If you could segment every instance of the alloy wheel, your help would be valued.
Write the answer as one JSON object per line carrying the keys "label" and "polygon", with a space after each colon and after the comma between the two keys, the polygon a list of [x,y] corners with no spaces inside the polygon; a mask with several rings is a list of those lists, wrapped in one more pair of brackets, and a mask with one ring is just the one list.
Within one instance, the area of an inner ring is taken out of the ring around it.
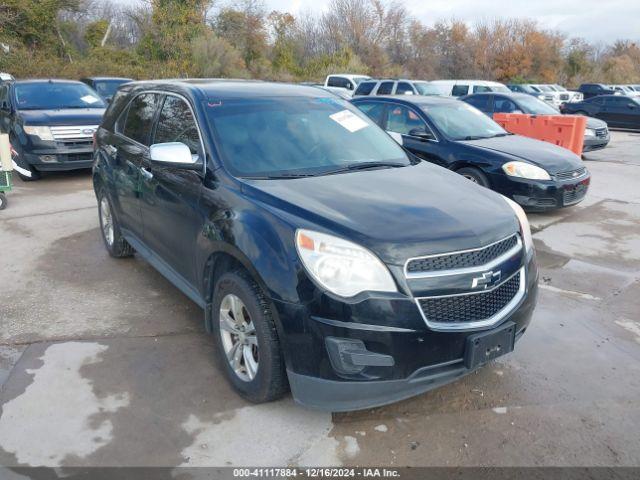
{"label": "alloy wheel", "polygon": [[220,333],[224,350],[228,361],[235,374],[243,381],[250,382],[255,378],[259,366],[258,341],[254,325],[246,307],[240,298],[233,294],[227,294],[222,300],[219,313]]}

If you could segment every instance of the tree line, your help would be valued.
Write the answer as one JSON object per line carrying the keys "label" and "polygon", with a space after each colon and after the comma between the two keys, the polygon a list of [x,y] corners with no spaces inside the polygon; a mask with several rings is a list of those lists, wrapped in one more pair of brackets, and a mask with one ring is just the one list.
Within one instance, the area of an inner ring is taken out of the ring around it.
{"label": "tree line", "polygon": [[499,19],[468,24],[457,20],[439,20],[429,26],[415,18],[401,2],[392,0],[331,0],[324,14],[305,13],[294,16],[286,12],[268,11],[263,0],[238,0],[220,4],[207,0],[149,0],[128,5],[105,0],[4,0],[0,6],[0,71],[7,71],[17,77],[54,77],[77,78],[90,75],[113,75],[137,78],[210,77],[256,78],[283,81],[320,81],[329,73],[346,71],[380,77],[403,77],[419,79],[473,78],[512,82],[557,83],[573,86],[585,81],[609,83],[640,83],[640,47],[631,40],[616,39],[607,45],[594,45],[581,38],[570,38],[557,31],[542,28],[535,21],[524,19]]}

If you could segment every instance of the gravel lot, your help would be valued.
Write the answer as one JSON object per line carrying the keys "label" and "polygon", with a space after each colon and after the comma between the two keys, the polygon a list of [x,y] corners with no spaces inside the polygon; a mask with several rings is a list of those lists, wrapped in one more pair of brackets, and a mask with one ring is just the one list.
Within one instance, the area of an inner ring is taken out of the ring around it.
{"label": "gravel lot", "polygon": [[17,181],[7,210],[0,212],[0,257],[2,296],[0,313],[0,466],[95,466],[355,465],[636,466],[640,465],[640,187],[640,134],[614,132],[609,149],[588,154],[585,161],[593,176],[591,191],[581,205],[553,213],[530,215],[541,268],[541,294],[533,322],[514,353],[453,384],[394,405],[355,413],[333,415],[302,409],[289,398],[259,407],[244,402],[232,391],[214,364],[211,340],[204,332],[199,309],[140,258],[117,261],[107,256],[99,236],[96,204],[88,172],[46,176],[42,181],[28,184]]}

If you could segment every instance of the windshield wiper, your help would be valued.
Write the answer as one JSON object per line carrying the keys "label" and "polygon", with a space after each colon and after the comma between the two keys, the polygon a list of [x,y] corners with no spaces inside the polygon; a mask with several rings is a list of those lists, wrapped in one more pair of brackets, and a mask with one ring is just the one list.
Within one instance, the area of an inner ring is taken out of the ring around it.
{"label": "windshield wiper", "polygon": [[509,132],[502,132],[504,133],[499,133],[494,135],[488,138],[490,138],[501,137],[513,135],[513,133]]}
{"label": "windshield wiper", "polygon": [[491,138],[490,136],[467,136],[461,139],[467,141],[473,140],[475,140]]}
{"label": "windshield wiper", "polygon": [[335,169],[329,170],[322,172],[323,175],[327,175],[347,172],[349,171],[364,170],[378,168],[396,168],[408,166],[408,164],[400,162],[369,161],[371,162],[358,162],[349,164]]}

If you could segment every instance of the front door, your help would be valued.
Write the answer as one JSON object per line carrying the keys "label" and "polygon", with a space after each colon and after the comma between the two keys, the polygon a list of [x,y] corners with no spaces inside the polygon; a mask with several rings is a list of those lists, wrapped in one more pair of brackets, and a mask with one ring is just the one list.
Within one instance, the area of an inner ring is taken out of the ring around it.
{"label": "front door", "polygon": [[139,94],[134,98],[116,126],[116,134],[111,137],[110,142],[104,146],[103,150],[109,155],[116,166],[114,173],[115,194],[113,200],[115,205],[119,223],[126,233],[132,234],[140,240],[143,236],[143,225],[140,204],[140,176],[143,157],[148,154],[148,149],[150,134],[158,104],[159,96],[153,93]]}
{"label": "front door", "polygon": [[[446,167],[446,163],[439,154],[439,147],[434,134],[417,112],[407,106],[398,104],[388,104],[386,111],[386,120],[384,128],[392,135],[401,135],[402,141],[402,145],[412,153],[418,157],[425,160]],[[427,138],[419,133],[429,134],[432,138]]]}
{"label": "front door", "polygon": [[[196,285],[195,255],[197,239],[202,230],[203,220],[198,209],[199,198],[202,187],[202,172],[155,164],[146,156],[142,163],[141,174],[141,210],[144,226],[144,243],[179,276],[191,286]],[[194,114],[187,100],[180,96],[168,94],[164,99],[153,135],[152,144],[179,142],[186,144],[190,149],[193,156],[198,156],[204,161],[204,154],[203,146]]]}

